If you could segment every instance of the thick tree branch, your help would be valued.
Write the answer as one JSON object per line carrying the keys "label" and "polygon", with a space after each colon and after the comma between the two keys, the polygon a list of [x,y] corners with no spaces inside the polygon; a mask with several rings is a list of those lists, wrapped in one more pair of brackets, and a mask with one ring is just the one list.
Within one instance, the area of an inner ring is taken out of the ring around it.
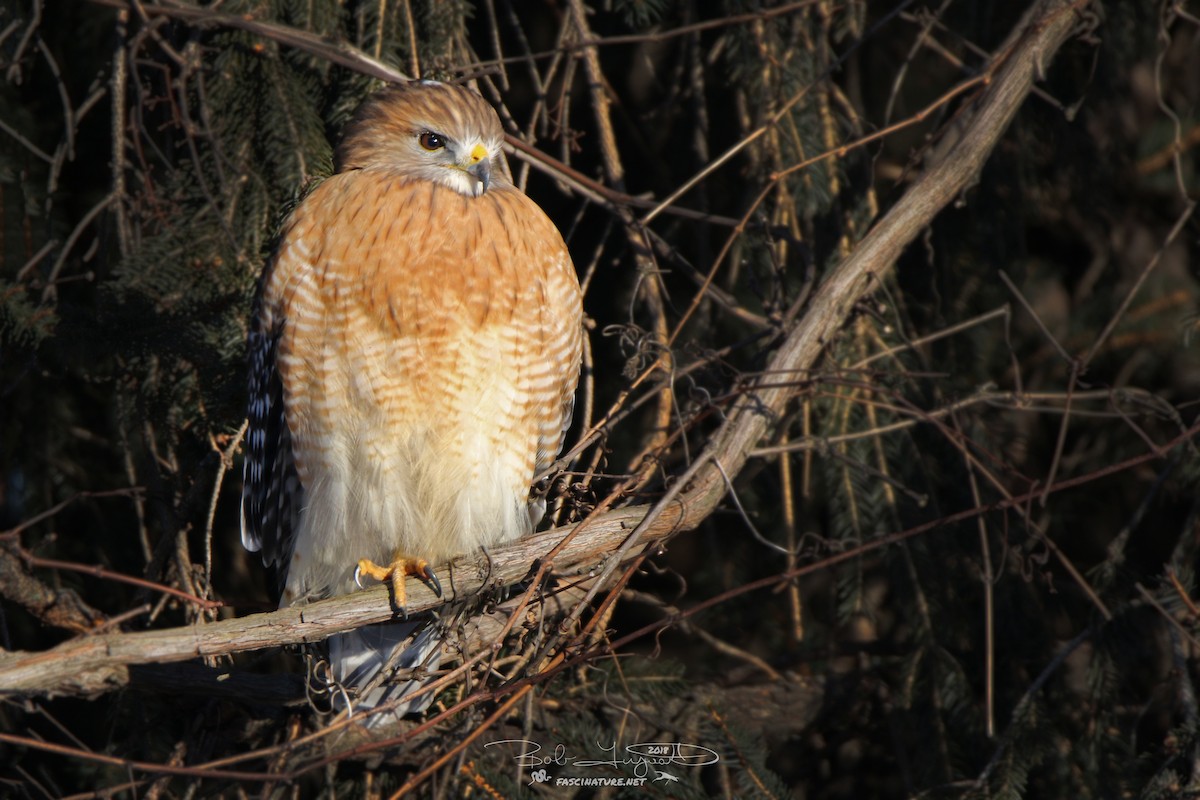
{"label": "thick tree branch", "polygon": [[[751,451],[783,415],[798,379],[803,379],[859,301],[937,214],[969,187],[1034,83],[1075,27],[1089,0],[1044,0],[1034,5],[986,70],[981,92],[957,124],[960,135],[823,283],[806,312],[786,334],[765,375],[740,398],[692,470],[690,481],[677,489],[673,500],[654,507],[636,506],[605,513],[576,526],[536,535],[487,556],[462,557],[437,571],[450,602],[489,588],[513,583],[530,574],[530,564],[567,540],[554,558],[553,573],[562,574],[591,569],[615,552],[635,555],[643,545],[698,525],[715,509],[726,491],[726,476],[732,479],[744,466]],[[89,694],[127,683],[130,665],[171,662],[322,639],[334,633],[393,617],[385,589],[379,589],[243,618],[168,630],[80,637],[43,653],[16,652],[0,656],[0,694]],[[410,610],[417,612],[439,604],[425,587],[413,585],[409,594]],[[609,576],[619,565],[614,559],[602,573]]]}

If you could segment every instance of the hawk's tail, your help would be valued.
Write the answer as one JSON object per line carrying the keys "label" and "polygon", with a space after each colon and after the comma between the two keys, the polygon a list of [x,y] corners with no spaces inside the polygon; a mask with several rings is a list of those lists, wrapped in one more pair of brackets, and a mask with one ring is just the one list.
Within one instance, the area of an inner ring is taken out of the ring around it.
{"label": "hawk's tail", "polygon": [[[329,651],[334,680],[347,690],[357,690],[357,698],[350,702],[354,712],[366,711],[394,701],[400,701],[393,712],[370,715],[366,724],[383,724],[406,714],[422,712],[430,705],[435,692],[426,692],[411,700],[404,699],[429,682],[431,678],[409,679],[394,676],[396,672],[422,667],[427,671],[434,671],[440,663],[441,639],[436,620],[425,619],[412,622],[373,624],[329,638]],[[344,696],[338,692],[335,710],[344,705]]]}

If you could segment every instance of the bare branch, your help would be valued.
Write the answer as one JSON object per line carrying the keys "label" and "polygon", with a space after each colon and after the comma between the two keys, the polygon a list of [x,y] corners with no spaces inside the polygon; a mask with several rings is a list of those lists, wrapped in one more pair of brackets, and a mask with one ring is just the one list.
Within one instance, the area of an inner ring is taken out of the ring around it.
{"label": "bare branch", "polygon": [[[135,8],[151,16],[164,16],[185,21],[198,26],[210,25],[240,29],[301,50],[383,81],[392,82],[404,82],[412,78],[363,52],[351,44],[272,22],[257,20],[251,14],[240,15],[226,14],[175,0],[166,4],[137,4]],[[129,0],[89,0],[94,3],[124,10],[135,7]]]}

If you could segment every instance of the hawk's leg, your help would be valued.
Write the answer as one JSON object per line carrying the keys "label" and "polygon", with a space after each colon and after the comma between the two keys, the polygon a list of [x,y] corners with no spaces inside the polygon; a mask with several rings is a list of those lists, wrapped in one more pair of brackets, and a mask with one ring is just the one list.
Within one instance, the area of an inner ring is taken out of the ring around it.
{"label": "hawk's leg", "polygon": [[361,587],[360,579],[363,574],[380,581],[389,581],[393,591],[394,603],[398,610],[407,618],[405,578],[409,575],[414,575],[429,583],[437,596],[442,597],[442,586],[426,560],[422,558],[406,558],[397,553],[388,566],[378,565],[366,558],[359,560],[354,574],[355,582]]}

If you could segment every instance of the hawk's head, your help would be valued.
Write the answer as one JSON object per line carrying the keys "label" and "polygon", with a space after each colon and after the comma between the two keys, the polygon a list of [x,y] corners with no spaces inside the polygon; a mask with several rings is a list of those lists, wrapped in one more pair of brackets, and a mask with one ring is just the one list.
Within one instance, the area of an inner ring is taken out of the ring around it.
{"label": "hawk's head", "polygon": [[508,183],[507,169],[501,149],[504,134],[497,113],[482,97],[467,88],[431,81],[415,81],[407,84],[390,87],[371,96],[361,105],[345,132],[335,158],[337,172],[358,169],[383,169],[442,184],[464,195],[479,196],[495,183]]}

